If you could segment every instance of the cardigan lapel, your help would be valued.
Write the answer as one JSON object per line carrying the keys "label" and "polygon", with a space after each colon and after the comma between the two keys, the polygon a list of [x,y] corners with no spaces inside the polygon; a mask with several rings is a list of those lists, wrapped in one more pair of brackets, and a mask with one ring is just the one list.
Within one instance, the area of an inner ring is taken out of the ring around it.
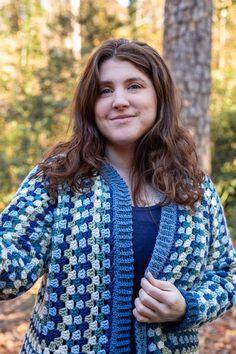
{"label": "cardigan lapel", "polygon": [[[150,271],[154,277],[154,278],[158,278],[159,274],[163,269],[166,262],[169,258],[171,249],[173,242],[176,228],[177,214],[177,205],[172,203],[163,207],[162,206],[160,225],[151,259],[145,272],[145,277],[147,276],[147,272]],[[135,320],[135,335],[137,346],[137,354],[147,354],[147,329],[148,325],[145,323],[141,323]]]}
{"label": "cardigan lapel", "polygon": [[[112,191],[112,198],[114,245],[114,283],[113,306],[112,336],[110,350],[110,354],[121,353],[129,353],[130,349],[130,330],[132,311],[132,299],[134,272],[133,265],[134,261],[133,254],[132,234],[133,230],[132,223],[132,209],[131,200],[127,186],[125,182],[113,167],[107,164],[103,165],[102,174]],[[166,261],[169,257],[170,251],[173,243],[176,226],[177,216],[177,208],[176,204],[172,203],[162,207],[160,225],[151,259],[145,272],[145,277],[149,270],[156,279],[163,269]],[[138,354],[147,354],[146,331],[146,324],[136,322],[135,334],[137,345],[137,350]]]}
{"label": "cardigan lapel", "polygon": [[110,349],[109,354],[125,353],[130,353],[130,333],[131,327],[132,305],[133,282],[134,276],[134,270],[133,266],[134,262],[132,240],[132,207],[127,185],[115,170],[109,165],[105,165],[102,172],[104,178],[111,189],[112,199],[113,227],[114,251],[114,276],[113,299],[112,312],[113,312]]}

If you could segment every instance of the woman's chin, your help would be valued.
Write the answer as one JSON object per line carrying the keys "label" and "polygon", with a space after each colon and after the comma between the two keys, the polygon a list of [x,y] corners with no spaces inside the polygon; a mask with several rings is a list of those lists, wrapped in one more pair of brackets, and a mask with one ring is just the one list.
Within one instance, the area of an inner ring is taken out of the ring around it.
{"label": "woman's chin", "polygon": [[108,145],[113,146],[122,147],[120,148],[135,146],[137,142],[137,140],[136,139],[116,139],[108,141]]}

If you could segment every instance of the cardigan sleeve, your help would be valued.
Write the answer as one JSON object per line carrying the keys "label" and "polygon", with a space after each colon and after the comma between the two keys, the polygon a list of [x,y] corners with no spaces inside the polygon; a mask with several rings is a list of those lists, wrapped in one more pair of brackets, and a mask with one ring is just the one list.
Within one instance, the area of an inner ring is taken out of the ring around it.
{"label": "cardigan sleeve", "polygon": [[204,200],[208,205],[209,215],[210,237],[209,252],[205,273],[199,286],[190,290],[179,289],[184,297],[186,302],[187,307],[185,316],[183,320],[177,324],[172,325],[177,329],[187,329],[191,327],[197,327],[215,319],[221,315],[236,303],[236,253],[233,247],[229,234],[222,205],[213,185],[209,177],[205,177],[204,188]]}
{"label": "cardigan sleeve", "polygon": [[36,166],[26,178],[21,185],[13,199],[0,216],[0,300],[4,300],[13,298],[28,290],[45,271],[47,262],[50,252],[50,243],[53,221],[53,211],[55,206],[55,202],[49,195],[44,182],[43,177],[33,177],[38,168]]}

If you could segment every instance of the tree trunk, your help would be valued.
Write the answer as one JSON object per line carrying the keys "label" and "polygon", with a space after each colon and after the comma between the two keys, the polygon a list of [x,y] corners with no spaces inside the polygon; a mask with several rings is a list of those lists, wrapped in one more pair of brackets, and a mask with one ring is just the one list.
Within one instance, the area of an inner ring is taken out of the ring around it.
{"label": "tree trunk", "polygon": [[164,32],[164,56],[170,67],[177,85],[182,95],[183,101],[183,110],[182,115],[184,124],[187,126],[194,137],[200,164],[202,168],[206,173],[210,173],[210,128],[208,112],[210,92],[211,88],[211,36],[213,5],[211,0],[166,0],[165,5]]}
{"label": "tree trunk", "polygon": [[71,10],[71,24],[73,29],[71,37],[71,42],[72,51],[76,60],[80,60],[81,58],[81,36],[80,23],[78,22],[79,18],[80,4],[80,0],[70,0]]}

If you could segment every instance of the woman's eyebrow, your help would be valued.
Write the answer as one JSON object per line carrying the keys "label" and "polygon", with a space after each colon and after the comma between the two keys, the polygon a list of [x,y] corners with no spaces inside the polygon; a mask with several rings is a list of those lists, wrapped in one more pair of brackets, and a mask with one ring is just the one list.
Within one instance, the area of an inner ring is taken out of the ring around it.
{"label": "woman's eyebrow", "polygon": [[[141,82],[146,83],[144,79],[140,77],[130,77],[132,78],[128,78],[123,82],[127,83],[135,81],[143,81]],[[113,81],[109,80],[102,80],[104,81],[100,81],[100,85],[109,85],[113,84]]]}

